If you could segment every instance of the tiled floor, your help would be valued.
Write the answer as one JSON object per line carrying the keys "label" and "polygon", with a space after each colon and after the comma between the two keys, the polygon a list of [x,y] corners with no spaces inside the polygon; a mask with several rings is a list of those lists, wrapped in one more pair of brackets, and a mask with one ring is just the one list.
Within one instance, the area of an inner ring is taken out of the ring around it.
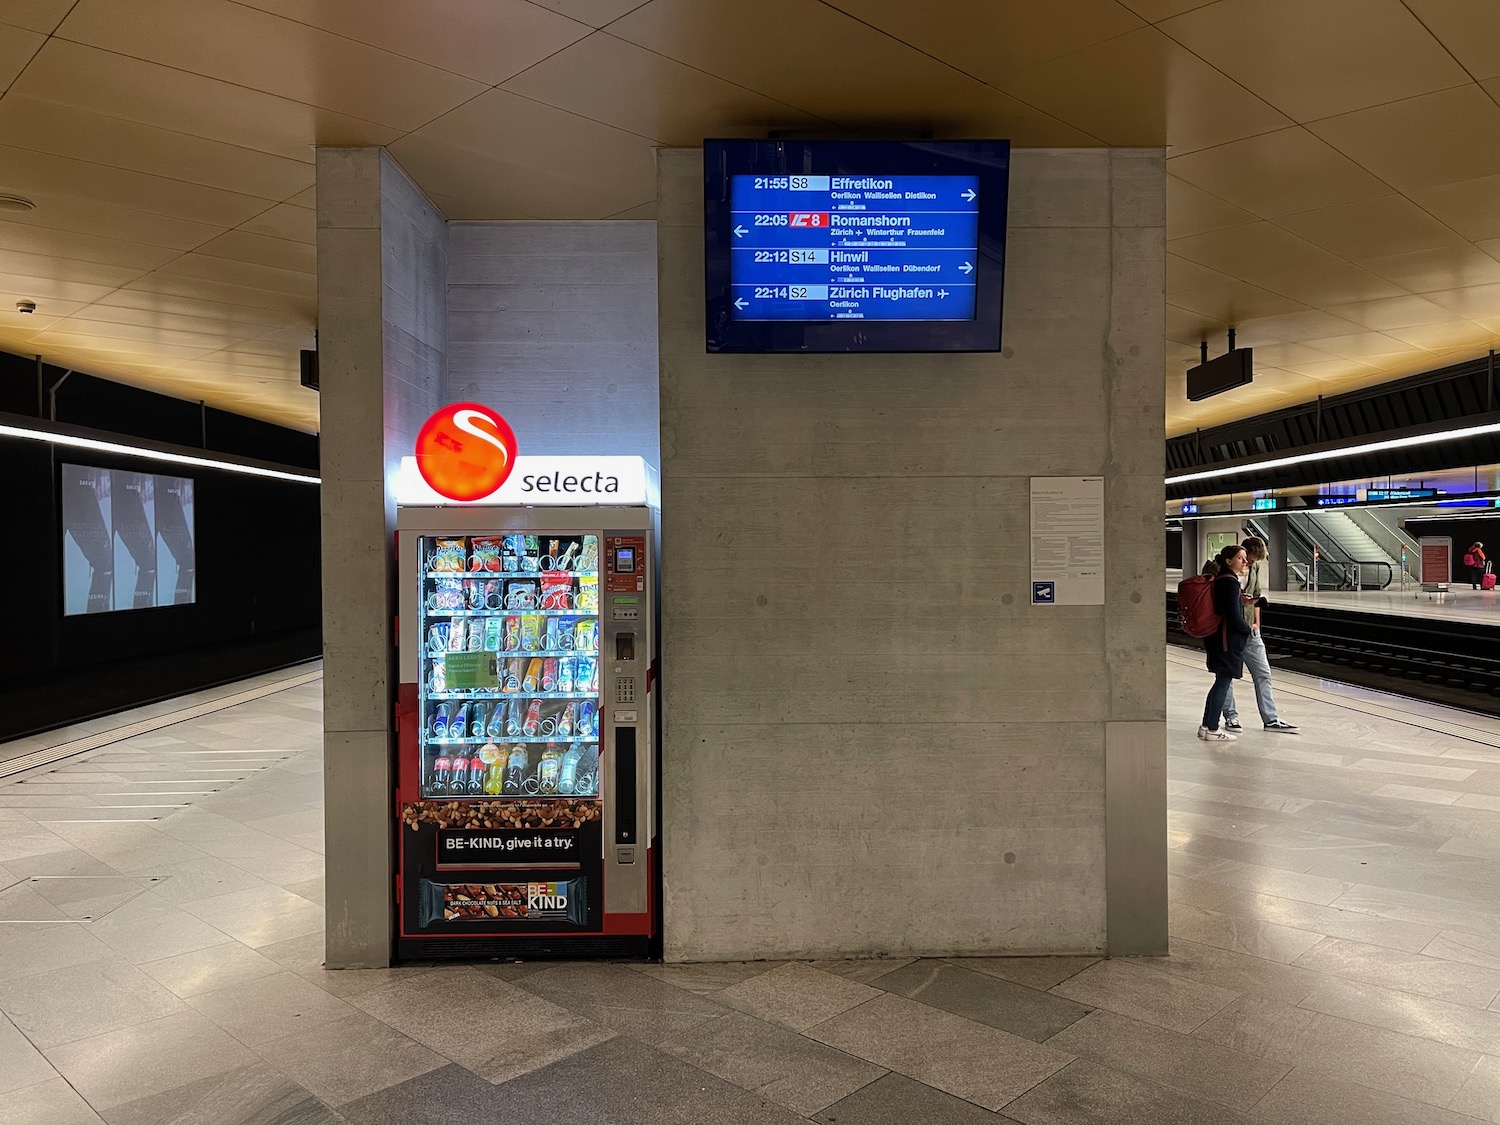
{"label": "tiled floor", "polygon": [[1500,1119],[1500,722],[1288,675],[1279,678],[1282,712],[1304,725],[1302,737],[1249,732],[1231,747],[1209,746],[1192,738],[1206,676],[1190,653],[1171,653],[1171,957],[696,965],[502,964],[327,973],[321,966],[321,794],[318,685],[303,686],[125,742],[0,788],[0,1033],[0,1125],[325,1125],[696,1123],[875,1125],[1138,1123],[1142,1125],[1454,1125]]}
{"label": "tiled floor", "polygon": [[[1277,603],[1382,615],[1409,616],[1427,619],[1456,620],[1487,625],[1500,625],[1500,590],[1474,590],[1466,578],[1451,583],[1448,592],[1441,595],[1424,593],[1417,581],[1411,580],[1404,590],[1396,583],[1384,590],[1345,591],[1329,590],[1310,591],[1294,590],[1276,592],[1271,599]],[[1166,591],[1175,593],[1182,576],[1179,570],[1166,571]]]}

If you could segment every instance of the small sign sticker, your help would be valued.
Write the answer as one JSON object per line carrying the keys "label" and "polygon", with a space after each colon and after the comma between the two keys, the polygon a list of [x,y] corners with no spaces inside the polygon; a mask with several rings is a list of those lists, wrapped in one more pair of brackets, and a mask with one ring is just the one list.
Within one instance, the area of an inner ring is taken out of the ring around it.
{"label": "small sign sticker", "polygon": [[496,654],[491,652],[449,652],[445,659],[446,686],[448,690],[499,689],[499,668]]}
{"label": "small sign sticker", "polygon": [[1050,581],[1032,582],[1032,604],[1055,604],[1055,583]]}

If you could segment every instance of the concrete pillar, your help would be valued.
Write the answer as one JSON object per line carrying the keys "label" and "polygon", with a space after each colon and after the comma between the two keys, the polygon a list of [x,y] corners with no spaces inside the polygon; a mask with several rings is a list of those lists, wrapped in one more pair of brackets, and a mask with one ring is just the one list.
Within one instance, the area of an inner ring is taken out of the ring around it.
{"label": "concrete pillar", "polygon": [[1288,587],[1288,518],[1284,515],[1271,515],[1266,518],[1268,559],[1268,588],[1273,591],[1286,591]]}
{"label": "concrete pillar", "polygon": [[1185,578],[1199,572],[1204,562],[1201,539],[1200,520],[1184,520],[1182,524],[1182,571]]}
{"label": "concrete pillar", "polygon": [[[1165,639],[1161,621],[1165,171],[1161,150],[1018,150],[1013,159],[1003,353],[964,355],[705,355],[701,152],[665,149],[658,156],[659,283],[662,405],[665,953],[669,960],[987,953],[1163,953],[1166,949]],[[1029,476],[1105,476],[1106,605],[1068,607],[1030,605]]]}
{"label": "concrete pillar", "polygon": [[390,961],[392,929],[394,628],[393,503],[386,481],[441,394],[445,341],[446,228],[441,216],[391,159],[378,148],[321,148],[317,151],[318,271],[323,537],[326,914],[326,964],[331,967],[382,967]]}

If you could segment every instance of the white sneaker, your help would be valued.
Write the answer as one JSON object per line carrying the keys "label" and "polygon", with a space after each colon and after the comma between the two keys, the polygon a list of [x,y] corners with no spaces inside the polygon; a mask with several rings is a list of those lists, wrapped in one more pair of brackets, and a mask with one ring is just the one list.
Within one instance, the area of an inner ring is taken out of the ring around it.
{"label": "white sneaker", "polygon": [[1211,730],[1206,727],[1200,726],[1198,733],[1198,739],[1205,741],[1231,742],[1237,740],[1237,736],[1222,730]]}

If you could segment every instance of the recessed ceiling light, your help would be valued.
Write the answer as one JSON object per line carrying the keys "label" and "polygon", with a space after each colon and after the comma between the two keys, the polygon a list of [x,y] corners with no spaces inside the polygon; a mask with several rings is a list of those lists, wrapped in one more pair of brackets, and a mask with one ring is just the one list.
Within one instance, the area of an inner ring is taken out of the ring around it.
{"label": "recessed ceiling light", "polygon": [[27,212],[35,209],[35,204],[30,200],[16,195],[0,194],[0,211],[15,212]]}

